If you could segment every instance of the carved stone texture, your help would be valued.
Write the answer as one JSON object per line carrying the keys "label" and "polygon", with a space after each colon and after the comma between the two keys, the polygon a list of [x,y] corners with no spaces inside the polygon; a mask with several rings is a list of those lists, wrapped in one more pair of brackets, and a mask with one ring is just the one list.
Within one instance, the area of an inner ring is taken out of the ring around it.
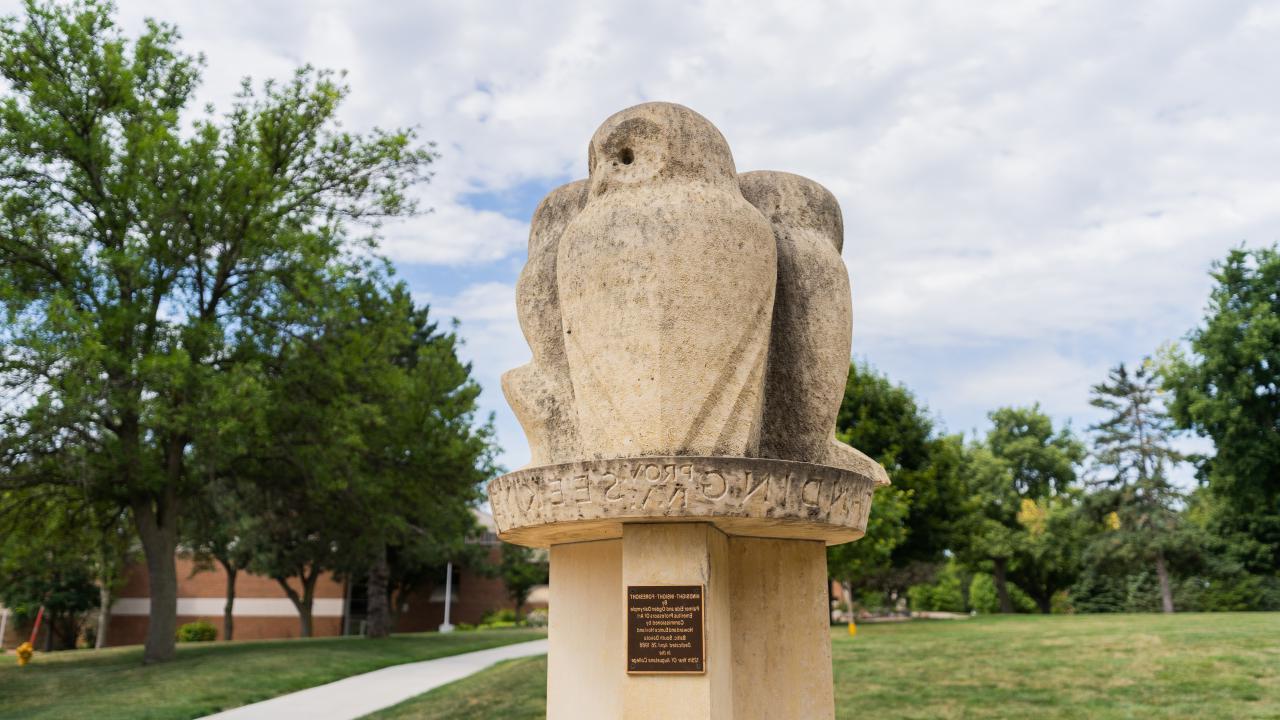
{"label": "carved stone texture", "polygon": [[710,122],[685,106],[650,102],[614,114],[595,132],[588,149],[589,178],[557,188],[539,206],[532,221],[528,262],[516,287],[519,318],[534,359],[503,376],[503,388],[530,441],[531,466],[490,483],[491,500],[503,540],[534,545],[620,536],[620,522],[695,520],[714,523],[731,534],[846,542],[862,535],[873,485],[889,483],[884,469],[866,455],[835,440],[834,427],[848,372],[852,315],[848,276],[841,255],[843,228],[840,207],[830,192],[807,178],[776,172],[737,173],[727,142]]}
{"label": "carved stone texture", "polygon": [[677,104],[651,103],[629,108],[607,119],[592,138],[589,149],[589,195],[583,209],[564,229],[556,265],[564,336],[584,457],[607,458],[658,454],[751,456],[756,455],[776,272],[776,245],[770,224],[741,195],[729,146],[716,128],[703,117]]}
{"label": "carved stone texture", "polygon": [[730,535],[822,540],[831,545],[858,539],[865,531],[875,483],[871,476],[838,468],[778,460],[732,457],[687,457],[667,456],[582,461],[520,470],[489,482],[488,492],[500,536],[509,542],[543,548],[553,544],[622,537],[622,522],[708,522]]}
{"label": "carved stone texture", "polygon": [[516,284],[517,310],[520,324],[533,355],[531,363],[507,372],[502,379],[504,393],[525,430],[531,452],[531,465],[562,462],[580,457],[573,393],[565,350],[557,282],[557,257],[560,239],[565,228],[581,209],[587,197],[587,181],[580,180],[560,187],[550,193],[535,211],[531,225],[528,260]]}
{"label": "carved stone texture", "polygon": [[834,438],[834,429],[849,370],[852,324],[852,308],[848,274],[841,257],[843,242],[843,219],[836,198],[821,185],[796,174],[756,170],[738,176],[743,196],[769,220],[776,238],[778,264],[776,298],[773,312],[760,451],[760,456],[831,465],[870,475],[879,484],[889,484],[884,468],[860,452]]}
{"label": "carved stone texture", "polygon": [[532,221],[528,262],[517,285],[517,308],[534,360],[504,375],[502,388],[529,437],[532,467],[581,459],[666,455],[757,456],[836,466],[889,483],[884,470],[870,458],[834,439],[833,429],[847,375],[851,332],[851,305],[847,273],[840,254],[844,233],[839,205],[829,191],[804,177],[778,172],[736,173],[727,142],[711,123],[685,106],[650,102],[614,114],[594,133],[588,151],[590,177],[555,189],[538,208]]}

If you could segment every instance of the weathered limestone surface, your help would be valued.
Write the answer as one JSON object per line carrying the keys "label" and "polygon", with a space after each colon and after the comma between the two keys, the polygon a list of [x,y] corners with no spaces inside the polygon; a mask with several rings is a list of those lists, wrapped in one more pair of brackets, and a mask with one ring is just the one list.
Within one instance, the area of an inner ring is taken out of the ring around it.
{"label": "weathered limestone surface", "polygon": [[586,457],[605,458],[662,454],[751,456],[757,453],[776,269],[776,245],[769,222],[742,197],[729,147],[714,125],[678,104],[651,103],[622,111],[605,121],[592,138],[589,150],[589,196],[582,211],[569,223],[561,239],[557,264],[563,328],[579,429]]}
{"label": "weathered limestone surface", "polygon": [[776,460],[727,457],[671,457],[667,456],[584,461],[524,469],[493,480],[487,489],[501,538],[524,545],[544,547],[557,543],[621,537],[622,523],[648,520],[665,522],[692,521],[711,522],[728,534],[767,537],[790,537],[845,542],[861,537],[866,527],[874,486],[873,478],[840,468]]}
{"label": "weathered limestone surface", "polygon": [[517,285],[518,316],[534,356],[530,364],[507,373],[502,386],[529,439],[533,467],[577,460],[662,455],[766,457],[840,467],[888,483],[884,469],[861,453],[835,440],[833,430],[848,368],[852,319],[848,278],[840,253],[844,226],[836,199],[816,182],[778,171],[737,174],[728,144],[711,122],[685,107],[667,103],[647,103],[614,114],[595,132],[588,149],[589,178],[555,189],[538,208],[531,227],[529,259]]}
{"label": "weathered limestone surface", "polygon": [[532,217],[528,260],[516,284],[518,318],[533,355],[532,363],[507,372],[502,379],[504,392],[524,427],[530,445],[532,466],[566,461],[580,456],[575,410],[563,335],[556,271],[559,240],[565,228],[581,209],[587,197],[587,181],[578,181],[557,188],[542,201]]}
{"label": "weathered limestone surface", "polygon": [[734,720],[774,720],[780,718],[801,718],[815,720],[834,717],[833,684],[825,546],[819,542],[743,537],[733,537],[730,542],[731,613],[729,618],[733,631]]}
{"label": "weathered limestone surface", "polygon": [[623,685],[623,720],[650,720],[654,718],[696,718],[700,720],[734,720],[732,645],[734,633],[730,611],[732,602],[730,582],[729,538],[709,524],[628,524],[623,535],[622,585],[701,585],[705,588],[704,631],[706,654],[706,672],[697,674],[663,675],[626,675]]}
{"label": "weathered limestone surface", "polygon": [[610,720],[622,717],[622,689],[625,678],[625,589],[622,577],[622,539],[558,544],[550,550],[550,584],[549,625],[552,629],[552,647],[548,659],[547,716],[550,720]]}
{"label": "weathered limestone surface", "polygon": [[[707,523],[628,523],[622,539],[558,544],[551,547],[550,653],[548,679],[548,719],[553,720],[601,720],[665,718],[756,720],[829,720],[834,714],[824,543],[814,541],[730,536]],[[627,584],[702,585],[705,589],[706,673],[687,675],[627,675],[624,622]]]}
{"label": "weathered limestone surface", "polygon": [[[840,208],[831,193],[811,180],[778,171],[738,174],[727,142],[707,119],[680,105],[652,102],[615,113],[596,130],[588,149],[589,177],[554,190],[539,206],[532,221],[528,262],[516,287],[519,319],[533,356],[529,364],[505,374],[502,387],[529,439],[532,464],[491,482],[487,490],[502,540],[551,550],[549,720],[742,720],[834,718],[824,545],[856,540],[865,531],[875,486],[889,482],[883,467],[833,436],[849,366],[852,313],[848,275],[842,259],[843,226]],[[638,674],[627,672],[627,586],[700,585],[704,588],[702,672]]]}
{"label": "weathered limestone surface", "polygon": [[840,254],[843,244],[843,218],[834,196],[819,184],[795,174],[757,170],[738,176],[742,193],[772,224],[777,244],[778,271],[760,450],[761,456],[832,465],[869,475],[882,485],[889,481],[879,464],[834,437],[834,428],[849,369],[852,325],[852,308],[848,274]]}

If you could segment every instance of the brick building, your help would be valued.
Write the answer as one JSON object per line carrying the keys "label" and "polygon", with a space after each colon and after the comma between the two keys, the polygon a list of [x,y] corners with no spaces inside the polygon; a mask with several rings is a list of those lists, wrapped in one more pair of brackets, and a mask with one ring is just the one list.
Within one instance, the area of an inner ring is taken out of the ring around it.
{"label": "brick building", "polygon": [[[296,607],[274,579],[240,571],[237,576],[234,610],[234,640],[292,638],[300,636],[300,622]],[[198,571],[190,555],[180,553],[177,559],[178,581],[178,625],[199,620],[208,621],[222,633],[227,577],[220,565]],[[313,637],[363,633],[364,587],[342,582],[326,572],[317,582],[313,607]],[[109,646],[139,644],[145,641],[150,603],[145,565],[138,563],[127,572],[126,581],[113,604],[107,639]],[[487,576],[454,566],[451,618],[452,623],[477,623],[489,611],[514,607],[500,578]],[[394,632],[416,632],[434,630],[444,621],[444,574],[438,580],[410,594],[398,611]],[[488,546],[491,561],[496,564],[501,554],[491,516],[477,511],[477,518],[487,530],[477,542]],[[28,638],[30,625],[21,626],[10,616],[1,647],[11,649]],[[548,596],[545,586],[534,590],[526,607],[545,607]]]}

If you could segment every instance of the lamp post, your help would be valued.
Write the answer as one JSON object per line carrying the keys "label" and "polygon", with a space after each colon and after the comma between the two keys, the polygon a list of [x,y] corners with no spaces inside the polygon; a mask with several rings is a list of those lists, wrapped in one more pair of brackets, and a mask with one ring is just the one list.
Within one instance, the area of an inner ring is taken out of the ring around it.
{"label": "lamp post", "polygon": [[446,578],[446,583],[444,603],[444,618],[443,622],[439,627],[439,632],[444,633],[452,632],[454,628],[450,621],[452,590],[452,562],[447,563]]}

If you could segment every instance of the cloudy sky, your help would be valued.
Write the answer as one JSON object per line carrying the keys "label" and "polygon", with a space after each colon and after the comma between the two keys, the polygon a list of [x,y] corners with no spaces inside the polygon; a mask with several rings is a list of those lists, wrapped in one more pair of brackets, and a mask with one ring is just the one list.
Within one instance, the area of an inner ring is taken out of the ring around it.
{"label": "cloudy sky", "polygon": [[343,119],[350,129],[414,125],[442,154],[422,198],[435,212],[386,228],[385,249],[420,298],[458,321],[510,468],[527,462],[528,448],[499,391],[498,376],[529,357],[515,318],[513,284],[524,261],[528,220],[539,199],[554,186],[586,175],[586,142],[601,119],[630,104],[659,99],[687,104],[716,123],[733,147],[738,169],[782,169],[811,177],[831,189],[842,203],[855,309],[854,353],[913,389],[949,431],[980,429],[993,406],[1039,402],[1059,420],[1089,424],[1088,388],[1118,361],[1134,361],[1184,334],[1199,320],[1209,287],[1208,266],[1234,245],[1280,241],[1280,2],[825,3],[821,2],[409,2],[120,0],[120,20],[133,32],[147,15],[178,24],[186,49],[208,57],[202,98],[224,106],[243,76],[282,78],[303,62],[347,71],[353,91]]}

